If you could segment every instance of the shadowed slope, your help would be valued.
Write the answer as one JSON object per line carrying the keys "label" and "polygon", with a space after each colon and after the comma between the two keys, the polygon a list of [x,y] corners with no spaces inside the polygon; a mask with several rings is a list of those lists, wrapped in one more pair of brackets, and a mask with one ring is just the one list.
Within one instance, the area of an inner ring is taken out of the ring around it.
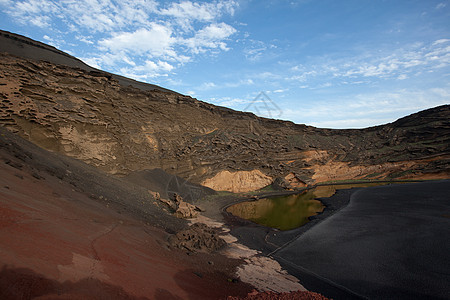
{"label": "shadowed slope", "polygon": [[31,299],[35,297],[58,299],[217,299],[232,295],[245,295],[252,288],[241,282],[229,282],[239,261],[229,259],[217,254],[187,254],[183,251],[170,248],[167,242],[168,233],[185,227],[186,222],[169,215],[151,196],[146,189],[104,174],[82,162],[43,150],[0,127],[0,299]]}

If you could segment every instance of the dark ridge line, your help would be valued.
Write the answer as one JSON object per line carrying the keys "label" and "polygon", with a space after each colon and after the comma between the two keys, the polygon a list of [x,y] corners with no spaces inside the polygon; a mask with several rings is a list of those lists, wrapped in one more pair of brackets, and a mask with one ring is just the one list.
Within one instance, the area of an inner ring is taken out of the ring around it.
{"label": "dark ridge line", "polygon": [[68,63],[59,63],[54,61],[43,59],[35,59],[22,55],[16,53],[12,53],[7,50],[7,53],[20,57],[34,60],[49,61],[50,63],[62,65],[72,67],[79,68],[86,71],[99,74],[103,74],[107,77],[111,77],[118,81],[122,85],[126,87],[130,85],[138,89],[145,91],[152,90],[157,90],[172,93],[177,95],[181,95],[181,94],[172,90],[165,88],[159,86],[154,84],[138,81],[127,77],[102,70],[92,67],[87,64],[78,58],[71,55],[50,45],[37,41],[25,36],[0,29],[0,37],[2,37],[20,43],[45,50],[62,56],[73,61],[76,66],[72,66]]}
{"label": "dark ridge line", "polygon": [[0,30],[0,36],[4,36],[6,38],[27,44],[36,47],[44,49],[55,53],[61,55],[65,56],[69,58],[74,59],[84,64],[90,68],[93,68],[88,65],[79,59],[65,52],[60,50],[53,46],[40,42],[19,34],[12,33],[8,31]]}
{"label": "dark ridge line", "polygon": [[[223,118],[229,114],[242,119],[248,118],[262,122],[269,126],[272,125],[282,125],[286,127],[294,127],[302,130],[305,132],[315,132],[320,133],[325,136],[336,134],[341,134],[346,135],[355,132],[360,132],[362,133],[376,131],[384,128],[397,127],[408,127],[405,123],[413,116],[421,118],[430,118],[426,116],[431,110],[449,109],[450,105],[446,104],[426,109],[403,117],[389,123],[372,126],[364,128],[346,128],[342,129],[322,128],[311,126],[304,124],[300,124],[287,120],[260,117],[250,112],[239,111],[205,102],[191,97],[200,103],[207,104],[209,110],[218,110]],[[190,97],[169,89],[153,84],[139,81],[120,75],[101,70],[88,65],[81,60],[73,56],[54,47],[41,42],[37,41],[25,36],[0,29],[0,37],[2,37],[55,53],[69,59],[73,60],[79,66],[74,66],[93,73],[93,76],[101,74],[105,74],[106,77],[110,76],[116,80],[124,87],[131,86],[143,91],[147,91],[156,90],[175,94],[181,96]],[[35,58],[30,58],[25,55],[17,55],[16,53],[6,52],[13,55],[33,60],[40,60]],[[49,61],[52,63],[71,67],[69,63],[60,63]],[[46,61],[44,58],[42,61]]]}

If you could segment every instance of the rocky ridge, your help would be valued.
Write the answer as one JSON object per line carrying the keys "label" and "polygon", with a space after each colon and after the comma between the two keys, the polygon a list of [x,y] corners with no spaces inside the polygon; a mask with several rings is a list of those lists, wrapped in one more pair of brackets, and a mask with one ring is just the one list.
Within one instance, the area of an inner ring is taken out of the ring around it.
{"label": "rocky ridge", "polygon": [[[3,31],[0,37],[9,47],[2,47],[0,57],[0,125],[5,127],[45,149],[63,154],[83,161],[113,175],[125,176],[137,171],[159,168],[195,183],[203,184],[216,190],[239,192],[259,189],[275,180],[282,181],[285,186],[292,188],[328,181],[354,179],[448,178],[450,174],[450,105],[441,106],[414,114],[389,124],[364,129],[341,130],[321,129],[285,121],[261,118],[251,114],[212,105],[156,86],[143,88],[129,85],[108,73],[63,63],[74,58],[47,49],[46,61],[33,59],[15,49],[21,45],[20,36],[14,35],[6,37]],[[39,42],[28,42],[27,47],[39,47]],[[11,44],[11,36],[19,37]]]}

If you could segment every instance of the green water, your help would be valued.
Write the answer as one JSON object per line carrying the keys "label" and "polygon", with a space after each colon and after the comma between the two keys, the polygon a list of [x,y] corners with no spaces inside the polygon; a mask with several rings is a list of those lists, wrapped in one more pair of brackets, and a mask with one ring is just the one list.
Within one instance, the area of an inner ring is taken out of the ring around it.
{"label": "green water", "polygon": [[305,191],[303,193],[294,195],[265,198],[255,201],[249,201],[236,204],[229,207],[227,211],[238,217],[249,220],[262,225],[283,230],[290,230],[301,226],[307,223],[310,216],[316,215],[324,210],[324,205],[315,198],[330,197],[339,189],[347,189],[355,187],[366,187],[387,184],[385,183],[369,183],[367,184],[353,184],[337,185],[319,186],[313,189]]}

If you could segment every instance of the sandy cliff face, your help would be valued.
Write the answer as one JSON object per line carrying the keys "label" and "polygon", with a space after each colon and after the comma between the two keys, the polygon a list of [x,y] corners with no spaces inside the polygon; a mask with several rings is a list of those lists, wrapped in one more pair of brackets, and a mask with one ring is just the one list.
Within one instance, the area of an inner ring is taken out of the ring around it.
{"label": "sandy cliff face", "polygon": [[21,58],[4,53],[0,55],[0,124],[45,149],[62,153],[86,162],[108,173],[122,176],[138,170],[160,168],[196,183],[202,183],[219,190],[246,191],[263,187],[277,177],[284,178],[293,188],[328,180],[421,177],[436,178],[449,176],[450,144],[450,106],[444,106],[419,113],[390,124],[361,130],[329,130],[256,117],[252,114],[239,112],[205,103],[170,91],[143,89],[123,85],[110,74],[52,63]]}
{"label": "sandy cliff face", "polygon": [[236,193],[245,192],[256,190],[260,189],[272,183],[273,179],[263,173],[259,170],[245,171],[230,172],[225,170],[218,173],[213,177],[209,178],[202,182],[202,185],[208,187],[217,191],[228,191]]}

